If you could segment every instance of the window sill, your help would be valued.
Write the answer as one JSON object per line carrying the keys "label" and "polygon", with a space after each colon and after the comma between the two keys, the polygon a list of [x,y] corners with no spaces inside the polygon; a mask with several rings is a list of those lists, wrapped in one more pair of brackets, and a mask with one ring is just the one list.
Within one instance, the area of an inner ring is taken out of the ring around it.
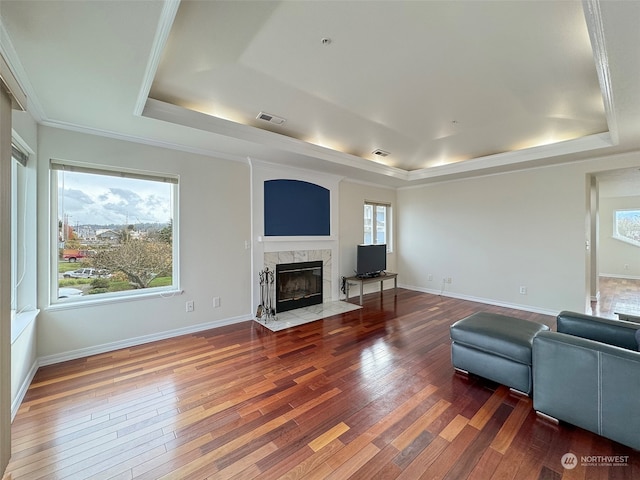
{"label": "window sill", "polygon": [[133,295],[120,295],[103,298],[99,298],[87,300],[85,296],[81,299],[64,301],[52,304],[45,308],[45,311],[53,311],[91,307],[103,305],[150,299],[153,298],[168,298],[180,295],[185,291],[177,289],[173,289],[171,290],[165,290]]}
{"label": "window sill", "polygon": [[640,243],[628,238],[615,235],[611,237],[615,240],[620,241],[625,243],[636,247],[640,247]]}
{"label": "window sill", "polygon": [[34,322],[40,310],[34,310],[28,311],[15,314],[12,311],[11,332],[11,345],[15,342],[31,323]]}

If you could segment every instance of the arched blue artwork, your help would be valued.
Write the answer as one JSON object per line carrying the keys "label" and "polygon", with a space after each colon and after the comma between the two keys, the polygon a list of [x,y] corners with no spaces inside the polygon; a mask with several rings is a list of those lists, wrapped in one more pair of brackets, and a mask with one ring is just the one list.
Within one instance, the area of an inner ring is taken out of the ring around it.
{"label": "arched blue artwork", "polygon": [[265,236],[330,236],[330,193],[328,189],[312,183],[295,180],[279,179],[264,181],[264,214]]}

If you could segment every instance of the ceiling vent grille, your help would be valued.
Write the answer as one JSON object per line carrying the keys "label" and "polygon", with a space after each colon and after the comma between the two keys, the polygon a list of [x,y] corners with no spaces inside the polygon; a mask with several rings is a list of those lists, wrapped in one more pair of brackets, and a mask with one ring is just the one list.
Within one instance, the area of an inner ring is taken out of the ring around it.
{"label": "ceiling vent grille", "polygon": [[379,157],[386,157],[390,155],[390,153],[381,149],[377,149],[373,151],[372,154]]}
{"label": "ceiling vent grille", "polygon": [[285,123],[286,119],[264,112],[260,112],[256,118],[257,119],[271,123],[277,125],[281,125]]}

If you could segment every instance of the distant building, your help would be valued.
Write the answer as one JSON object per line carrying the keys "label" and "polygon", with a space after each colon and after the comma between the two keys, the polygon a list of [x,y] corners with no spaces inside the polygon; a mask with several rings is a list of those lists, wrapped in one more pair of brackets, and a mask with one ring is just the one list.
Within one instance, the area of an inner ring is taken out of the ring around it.
{"label": "distant building", "polygon": [[102,242],[114,244],[118,243],[120,239],[120,235],[116,232],[112,230],[108,229],[106,230],[97,230],[95,235],[97,240]]}

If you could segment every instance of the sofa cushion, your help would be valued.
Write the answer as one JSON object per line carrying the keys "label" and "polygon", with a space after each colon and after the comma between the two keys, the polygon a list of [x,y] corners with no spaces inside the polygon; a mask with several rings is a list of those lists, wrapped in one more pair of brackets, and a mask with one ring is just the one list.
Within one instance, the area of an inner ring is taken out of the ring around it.
{"label": "sofa cushion", "polygon": [[636,341],[638,345],[638,351],[640,351],[640,329],[637,329],[635,335]]}
{"label": "sofa cushion", "polygon": [[563,311],[558,314],[557,319],[557,332],[568,334],[636,351],[638,347],[636,332],[639,326],[637,323],[622,320],[597,317],[585,314],[567,311]]}
{"label": "sofa cushion", "polygon": [[548,326],[534,322],[507,316],[485,312],[478,312],[453,324],[450,329],[451,338],[454,342],[515,361],[527,365],[531,365],[531,352],[532,340],[538,332],[549,330]]}

